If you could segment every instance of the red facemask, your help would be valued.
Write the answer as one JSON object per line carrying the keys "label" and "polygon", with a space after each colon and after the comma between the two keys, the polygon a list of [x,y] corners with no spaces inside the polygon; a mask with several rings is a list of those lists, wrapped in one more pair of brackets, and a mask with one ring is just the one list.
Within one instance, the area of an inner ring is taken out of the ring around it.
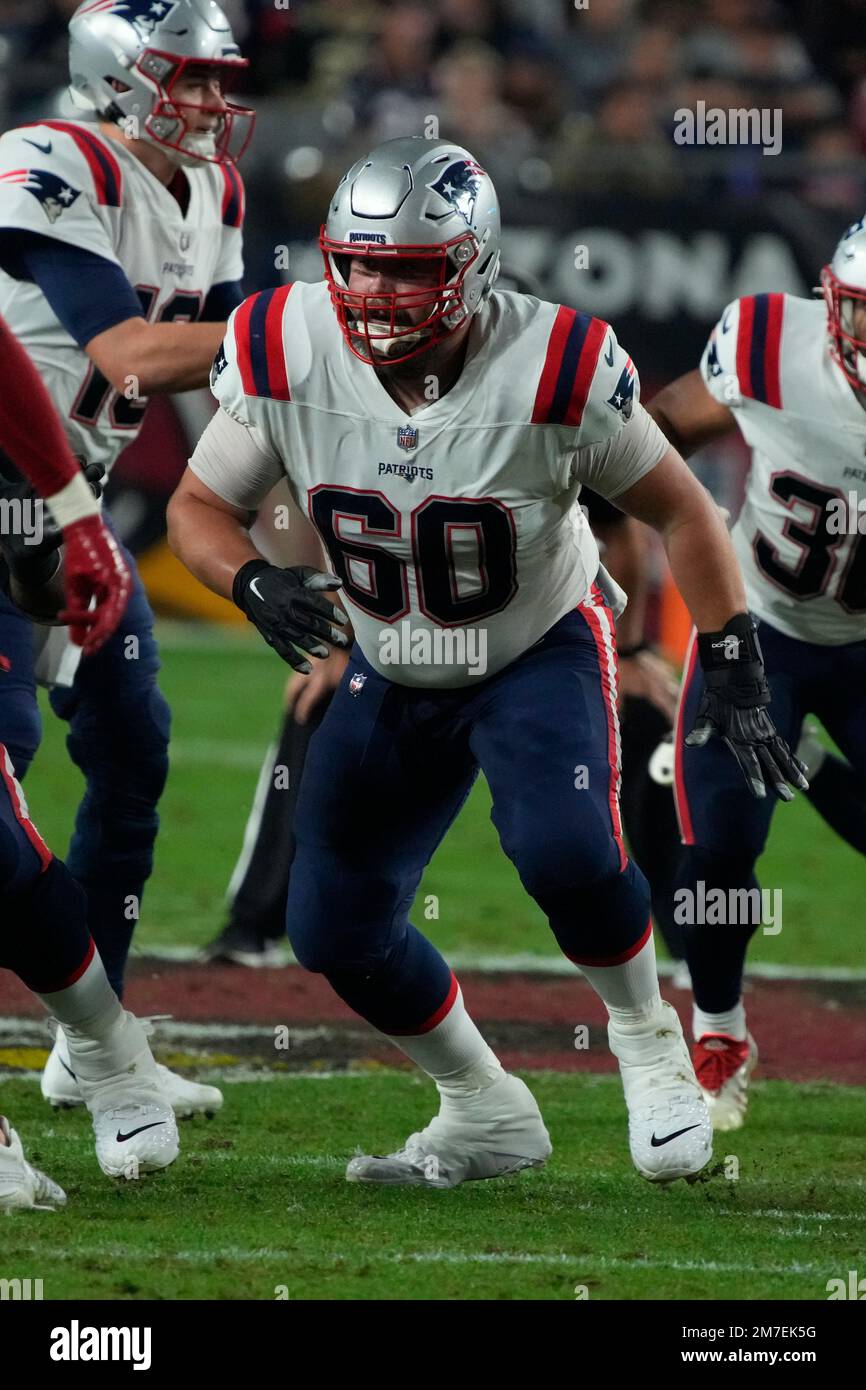
{"label": "red facemask", "polygon": [[[149,48],[139,58],[135,66],[149,81],[158,83],[161,95],[145,122],[146,131],[157,143],[210,163],[233,164],[239,161],[252,137],[256,114],[252,109],[229,102],[224,95],[239,73],[250,65],[246,59],[202,61],[194,58],[181,58]],[[224,102],[198,105],[175,99],[172,94],[175,87],[191,70],[204,68],[220,76]],[[213,135],[213,152],[200,153],[185,140],[209,134]],[[182,123],[182,130],[171,139],[160,136],[158,123],[163,120]],[[196,130],[195,119],[202,115],[214,116],[218,119],[211,132]],[[172,65],[171,75],[164,87],[154,69],[163,67],[167,62]]]}
{"label": "red facemask", "polygon": [[[323,225],[319,237],[331,299],[344,337],[354,355],[368,364],[393,364],[420,355],[455,332],[468,315],[461,290],[466,272],[479,253],[473,237],[463,234],[440,246],[402,244],[396,247],[364,242],[341,242],[328,237]],[[401,260],[426,260],[436,272],[435,282],[412,291],[364,293],[347,289],[350,259],[358,256],[378,260],[391,267]],[[421,320],[408,324],[399,320],[406,310],[425,310]]]}
{"label": "red facemask", "polygon": [[[866,304],[866,289],[848,285],[841,281],[828,264],[821,272],[821,282],[828,313],[830,337],[831,341],[830,352],[851,386],[860,393],[866,391],[866,381],[857,372],[857,353],[866,355],[866,341],[856,338],[853,333],[853,306],[859,303]],[[843,325],[844,301],[848,301],[851,306],[850,328]]]}

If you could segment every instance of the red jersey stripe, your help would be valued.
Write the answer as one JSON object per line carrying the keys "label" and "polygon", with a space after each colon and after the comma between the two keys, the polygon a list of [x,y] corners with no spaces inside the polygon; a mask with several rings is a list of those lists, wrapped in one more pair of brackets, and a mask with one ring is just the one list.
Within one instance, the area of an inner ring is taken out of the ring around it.
{"label": "red jersey stripe", "polygon": [[532,423],[544,423],[549,418],[566,344],[576,317],[576,310],[561,305],[557,312],[548,342],[544,365],[539,381],[531,419]]}
{"label": "red jersey stripe", "polygon": [[568,406],[562,424],[579,427],[588,398],[598,359],[607,331],[607,325],[603,320],[593,317],[587,332],[580,356],[578,368]]}

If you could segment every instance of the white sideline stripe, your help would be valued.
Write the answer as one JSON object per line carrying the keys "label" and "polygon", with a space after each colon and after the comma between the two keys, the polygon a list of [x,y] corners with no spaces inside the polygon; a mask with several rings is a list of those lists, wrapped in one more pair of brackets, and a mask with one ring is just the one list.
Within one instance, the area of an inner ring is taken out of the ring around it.
{"label": "white sideline stripe", "polygon": [[[834,1266],[800,1262],[782,1265],[766,1265],[746,1263],[725,1263],[709,1260],[681,1260],[633,1259],[582,1254],[518,1252],[466,1252],[439,1250],[414,1252],[358,1252],[358,1264],[462,1264],[512,1266],[538,1265],[571,1267],[582,1274],[596,1268],[624,1270],[672,1270],[676,1271],[825,1277],[838,1274],[838,1260]],[[207,1264],[224,1261],[248,1264],[267,1260],[293,1262],[305,1258],[302,1251],[270,1247],[249,1248],[232,1246],[211,1250],[131,1251],[128,1245],[107,1244],[90,1247],[47,1247],[43,1245],[16,1246],[16,1252],[59,1261],[91,1259],[131,1260],[169,1263],[173,1261]],[[324,1252],[316,1255],[317,1264],[347,1264],[346,1252]]]}
{"label": "white sideline stripe", "polygon": [[[477,954],[457,951],[448,955],[449,963],[455,971],[472,971],[483,974],[505,974],[522,973],[574,978],[582,972],[564,957],[534,953],[519,953],[504,955]],[[751,978],[784,981],[813,981],[837,983],[866,981],[866,968],[780,965],[756,961],[746,969],[746,985]],[[186,945],[165,945],[143,946],[133,947],[133,957],[184,963],[192,962],[199,958],[202,947]],[[676,965],[670,961],[658,961],[658,972],[661,978],[669,978],[675,973]],[[285,964],[297,964],[288,948],[285,955]]]}
{"label": "white sideline stripe", "polygon": [[[210,1042],[218,1044],[244,1038],[267,1039],[273,1046],[276,1028],[287,1028],[290,1040],[298,1042],[326,1041],[338,1036],[345,1039],[347,1031],[324,1024],[305,1026],[283,1025],[229,1024],[177,1021],[172,1019],[158,1022],[154,1037],[156,1042]],[[13,1046],[50,1045],[50,1034],[40,1019],[23,1019],[12,1016],[0,1016],[0,1046],[10,1045],[7,1040],[10,1035],[14,1038]],[[359,1027],[355,1031],[355,1036],[369,1040],[370,1032]],[[291,1050],[274,1048],[279,1061],[282,1054]]]}

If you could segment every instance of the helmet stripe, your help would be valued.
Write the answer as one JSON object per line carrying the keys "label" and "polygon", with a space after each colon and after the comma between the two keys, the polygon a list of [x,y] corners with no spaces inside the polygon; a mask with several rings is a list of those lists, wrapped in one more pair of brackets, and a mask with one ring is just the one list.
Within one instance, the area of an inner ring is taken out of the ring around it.
{"label": "helmet stripe", "polygon": [[120,206],[122,191],[122,175],[119,163],[103,141],[93,134],[72,123],[58,120],[44,120],[18,129],[31,128],[35,125],[42,125],[68,135],[72,138],[87,161],[93,177],[98,202],[103,205]]}

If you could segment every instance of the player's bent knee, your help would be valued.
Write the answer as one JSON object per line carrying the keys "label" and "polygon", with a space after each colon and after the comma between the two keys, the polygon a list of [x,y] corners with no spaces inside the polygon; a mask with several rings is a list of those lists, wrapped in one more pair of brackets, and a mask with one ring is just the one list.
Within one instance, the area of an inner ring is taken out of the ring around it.
{"label": "player's bent knee", "polygon": [[102,724],[91,716],[73,718],[67,744],[70,756],[87,779],[89,796],[115,805],[125,800],[155,807],[165,786],[169,768],[170,707],[158,687],[154,686],[139,699],[129,701],[111,721]]}
{"label": "player's bent knee", "polygon": [[[0,895],[20,894],[32,883],[36,881],[42,871],[43,865],[37,853],[24,834],[23,830],[19,831],[4,823],[0,823]],[[4,915],[0,910],[0,919]]]}

